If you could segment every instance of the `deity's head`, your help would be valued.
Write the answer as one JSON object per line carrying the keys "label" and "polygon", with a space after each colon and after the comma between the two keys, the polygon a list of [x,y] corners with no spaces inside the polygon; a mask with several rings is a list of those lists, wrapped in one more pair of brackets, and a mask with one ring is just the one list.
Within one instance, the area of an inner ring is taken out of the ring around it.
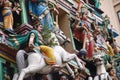
{"label": "deity's head", "polygon": [[11,7],[12,5],[12,3],[8,0],[5,1],[3,6],[6,7]]}

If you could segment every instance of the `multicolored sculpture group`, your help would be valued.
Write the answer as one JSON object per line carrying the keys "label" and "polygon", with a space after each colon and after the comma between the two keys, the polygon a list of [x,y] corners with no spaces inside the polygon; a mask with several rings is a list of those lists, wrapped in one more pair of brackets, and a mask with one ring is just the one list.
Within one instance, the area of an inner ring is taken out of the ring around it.
{"label": "multicolored sculpture group", "polygon": [[[60,21],[52,21],[54,20],[52,14],[55,16],[57,15],[58,17],[59,11],[58,6],[54,6],[53,8],[49,8],[48,6],[49,4],[47,0],[28,0],[28,7],[28,11],[27,9],[29,19],[28,22],[27,26],[31,26],[32,24],[32,28],[23,34],[17,34],[15,28],[13,27],[17,26],[19,22],[13,23],[16,18],[15,18],[13,13],[15,12],[19,14],[22,10],[19,5],[19,1],[16,1],[13,8],[11,2],[8,0],[2,0],[0,6],[2,10],[3,24],[0,24],[1,26],[0,35],[2,35],[1,42],[3,44],[4,44],[17,51],[16,56],[16,60],[18,69],[18,73],[14,74],[13,80],[23,80],[23,79],[28,77],[36,73],[42,74],[49,74],[52,72],[61,72],[61,69],[66,68],[70,75],[75,79],[80,78],[82,73],[83,74],[87,74],[82,78],[89,78],[86,80],[112,80],[112,78],[110,74],[107,69],[112,67],[113,68],[115,67],[117,71],[117,75],[119,75],[119,66],[115,65],[119,62],[119,52],[115,44],[114,37],[110,35],[109,34],[107,29],[108,25],[110,25],[109,19],[105,20],[103,24],[105,25],[103,29],[104,30],[101,30],[97,22],[93,20],[92,24],[88,22],[88,10],[86,10],[82,12],[76,12],[76,16],[73,18],[74,22],[71,21],[72,25],[70,28],[72,31],[72,35],[74,43],[75,41],[75,46],[76,48],[75,53],[71,53],[65,50],[62,46],[66,46],[66,43],[71,43],[72,39],[65,36],[64,32],[60,29],[59,22]],[[90,67],[91,69],[93,64],[96,69],[96,70],[95,74],[90,74],[92,73]],[[99,0],[95,0],[96,2],[95,6],[99,8]],[[77,73],[73,70],[76,69],[79,71]],[[92,63],[90,63],[91,67],[89,66],[89,62],[91,62],[92,60]],[[80,10],[82,6],[79,6]],[[53,14],[55,11],[56,15]],[[57,4],[57,1],[54,2]]]}

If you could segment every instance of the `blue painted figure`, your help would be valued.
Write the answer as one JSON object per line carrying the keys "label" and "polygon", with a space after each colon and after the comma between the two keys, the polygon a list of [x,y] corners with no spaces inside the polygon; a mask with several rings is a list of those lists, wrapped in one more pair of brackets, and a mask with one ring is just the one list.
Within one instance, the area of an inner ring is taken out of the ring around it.
{"label": "blue painted figure", "polygon": [[49,9],[47,5],[47,0],[29,0],[29,13],[34,15],[38,17],[44,27],[48,27],[51,31],[53,28],[53,23],[52,18],[50,14]]}

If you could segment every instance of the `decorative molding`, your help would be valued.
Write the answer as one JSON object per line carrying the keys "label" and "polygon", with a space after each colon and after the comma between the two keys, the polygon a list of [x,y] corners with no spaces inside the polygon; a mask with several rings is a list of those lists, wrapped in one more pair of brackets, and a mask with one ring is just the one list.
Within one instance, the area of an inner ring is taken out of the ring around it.
{"label": "decorative molding", "polygon": [[0,43],[0,51],[5,53],[7,55],[14,59],[16,55],[17,52],[18,51],[4,44]]}
{"label": "decorative molding", "polygon": [[24,34],[33,29],[33,26],[30,25],[26,23],[24,24],[23,24],[19,27],[16,29],[15,30],[16,33],[19,34]]}
{"label": "decorative molding", "polygon": [[73,5],[73,0],[65,0],[68,2],[72,5]]}
{"label": "decorative molding", "polygon": [[[71,10],[71,6],[66,3],[65,3],[65,1],[60,0],[58,2],[61,6],[63,6],[65,9],[64,10],[67,12]],[[66,11],[67,9],[68,11]],[[66,10],[65,10],[66,9]]]}
{"label": "decorative molding", "polygon": [[1,57],[11,62],[16,63],[15,60],[12,59],[7,56],[3,55],[4,54],[0,53],[0,57]]}

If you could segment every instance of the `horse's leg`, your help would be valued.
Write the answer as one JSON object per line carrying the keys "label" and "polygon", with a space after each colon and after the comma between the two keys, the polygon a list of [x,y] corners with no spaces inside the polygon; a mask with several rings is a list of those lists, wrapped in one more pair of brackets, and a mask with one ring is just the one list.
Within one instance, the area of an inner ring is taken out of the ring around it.
{"label": "horse's leg", "polygon": [[40,69],[40,65],[36,66],[29,66],[26,68],[22,69],[20,74],[18,80],[23,80],[26,74],[30,73],[34,73],[39,71]]}
{"label": "horse's leg", "polygon": [[75,54],[71,54],[63,49],[61,46],[56,46],[54,49],[55,51],[59,53],[60,52],[56,51],[58,50],[62,51],[60,53],[61,53],[63,58],[62,58],[64,62],[69,62],[71,60],[75,59],[80,69],[84,68],[83,67],[82,64],[81,64],[79,59],[78,58]]}
{"label": "horse's leg", "polygon": [[75,54],[69,54],[69,56],[64,56],[63,61],[67,62],[71,60],[75,59],[80,69],[84,69],[83,68],[82,64],[81,64],[79,59],[78,58]]}
{"label": "horse's leg", "polygon": [[17,80],[18,78],[18,73],[15,73],[12,79],[13,80]]}
{"label": "horse's leg", "polygon": [[24,58],[24,54],[27,53],[23,50],[19,50],[16,55],[16,58],[17,66],[20,73],[22,69],[26,67],[25,59]]}
{"label": "horse's leg", "polygon": [[80,61],[76,55],[74,53],[74,58],[76,61],[78,65],[81,70],[83,69],[83,65],[80,63]]}
{"label": "horse's leg", "polygon": [[67,63],[65,65],[67,69],[73,78],[75,78],[74,72]]}

